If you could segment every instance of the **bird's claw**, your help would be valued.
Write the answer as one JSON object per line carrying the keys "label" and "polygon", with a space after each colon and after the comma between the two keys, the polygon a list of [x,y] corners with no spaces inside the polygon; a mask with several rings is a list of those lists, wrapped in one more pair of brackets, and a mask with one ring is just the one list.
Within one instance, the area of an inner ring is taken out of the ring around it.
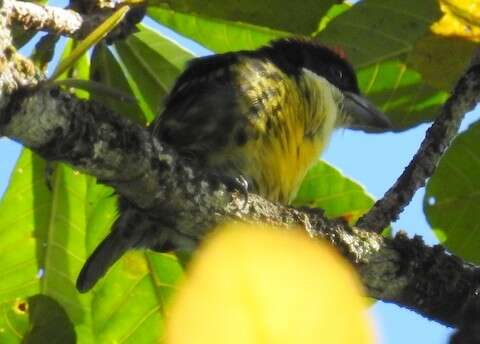
{"label": "bird's claw", "polygon": [[225,185],[228,191],[231,192],[237,191],[241,195],[243,202],[242,208],[245,207],[248,202],[248,191],[249,185],[247,180],[241,175],[234,177],[228,175],[218,174],[214,174],[215,179]]}

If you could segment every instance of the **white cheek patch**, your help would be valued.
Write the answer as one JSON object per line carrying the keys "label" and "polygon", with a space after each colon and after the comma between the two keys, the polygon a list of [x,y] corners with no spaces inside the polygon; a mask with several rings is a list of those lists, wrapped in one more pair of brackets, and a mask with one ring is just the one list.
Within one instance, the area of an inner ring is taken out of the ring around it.
{"label": "white cheek patch", "polygon": [[312,113],[312,118],[318,118],[321,123],[318,123],[322,134],[320,135],[329,135],[334,128],[343,123],[345,116],[343,113],[343,100],[344,96],[340,90],[323,77],[318,75],[307,68],[302,68],[304,83],[310,94],[310,110]]}

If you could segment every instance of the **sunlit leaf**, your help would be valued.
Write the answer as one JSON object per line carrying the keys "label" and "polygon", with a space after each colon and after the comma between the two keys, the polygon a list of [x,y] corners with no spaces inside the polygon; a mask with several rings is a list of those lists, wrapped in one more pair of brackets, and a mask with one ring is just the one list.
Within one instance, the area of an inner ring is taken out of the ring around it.
{"label": "sunlit leaf", "polygon": [[84,310],[89,302],[89,295],[79,295],[74,286],[74,280],[85,256],[84,243],[85,214],[80,200],[85,192],[85,177],[60,164],[51,178],[51,192],[47,187],[44,162],[28,150],[24,150],[14,170],[11,182],[0,204],[0,235],[2,239],[1,247],[0,270],[2,274],[2,284],[0,290],[0,303],[10,304],[14,300],[25,298],[37,294],[48,295],[57,301],[66,311],[70,319],[78,326],[89,326],[89,319],[84,317]]}
{"label": "sunlit leaf", "polygon": [[388,114],[389,118],[393,121],[395,130],[400,130],[412,127],[417,124],[432,120],[438,113],[440,107],[448,97],[448,94],[426,84],[419,73],[408,67],[406,63],[395,60],[375,64],[371,66],[363,68],[358,71],[358,76],[360,87],[365,94],[383,111]]}
{"label": "sunlit leaf", "polygon": [[[145,124],[147,121],[146,117],[133,94],[133,92],[124,73],[118,62],[110,50],[103,44],[98,44],[93,51],[91,59],[90,79],[100,83],[104,86],[106,90],[112,90],[111,94],[106,93],[100,89],[97,90],[93,89],[90,90],[91,98],[96,100],[102,103],[111,109],[139,123]],[[117,94],[115,97],[115,91]]]}
{"label": "sunlit leaf", "polygon": [[428,220],[434,232],[446,247],[454,253],[472,262],[480,263],[480,180],[479,176],[480,166],[480,122],[477,122],[455,139],[451,147],[443,157],[434,175],[430,179],[427,185],[424,201],[424,210]]}
{"label": "sunlit leaf", "polygon": [[347,10],[352,6],[348,3],[342,3],[340,4],[336,4],[331,7],[325,14],[321,19],[319,24],[318,31],[316,34],[324,29],[332,19],[343,13]]}
{"label": "sunlit leaf", "polygon": [[373,197],[367,193],[363,187],[351,179],[343,175],[334,167],[323,161],[319,161],[310,170],[304,179],[293,204],[299,206],[306,206],[324,209],[328,217],[344,217],[351,221],[356,220],[368,210],[373,205],[374,201]]}
{"label": "sunlit leaf", "polygon": [[69,56],[60,63],[52,74],[51,79],[54,80],[65,71],[73,66],[78,59],[90,48],[97,43],[103,38],[119,24],[129,9],[129,6],[123,6],[118,9],[109,17],[76,46]]}
{"label": "sunlit leaf", "polygon": [[[88,80],[89,76],[89,66],[90,62],[87,54],[84,54],[78,58],[72,66],[64,71],[62,74],[58,75],[57,80],[74,79],[84,80]],[[76,42],[70,39],[67,39],[64,49],[60,58],[60,63],[65,60],[68,59],[73,50],[75,50]],[[89,93],[81,89],[76,88],[71,90],[77,97],[85,99],[89,98]]]}
{"label": "sunlit leaf", "polygon": [[162,110],[164,97],[173,85],[176,78],[185,66],[187,61],[193,57],[192,53],[154,31],[145,27],[141,27],[140,32],[130,36],[126,40],[116,43],[115,47],[121,60],[124,71],[135,96],[140,101],[140,105],[146,116],[149,122]]}
{"label": "sunlit leaf", "polygon": [[173,255],[133,252],[129,252],[111,269],[105,278],[100,281],[93,291],[92,314],[97,338],[99,342],[116,342],[147,343],[158,342],[164,335],[164,325],[165,307],[173,290],[178,278],[182,275],[182,269]]}
{"label": "sunlit leaf", "polygon": [[24,334],[28,331],[29,325],[29,317],[27,300],[22,298],[17,299],[6,302],[0,302],[0,343],[16,344],[21,342]]}
{"label": "sunlit leaf", "polygon": [[227,1],[215,0],[206,1],[198,0],[186,0],[172,1],[154,0],[149,4],[163,8],[173,10],[179,13],[195,14],[205,18],[218,19],[227,21],[248,23],[277,30],[308,35],[317,30],[320,20],[329,8],[338,2],[333,0],[325,0],[321,1],[313,0],[306,0],[299,3],[287,0],[260,1],[254,0],[245,0],[240,3]]}
{"label": "sunlit leaf", "polygon": [[288,35],[288,33],[251,24],[224,20],[216,18],[207,18],[192,14],[185,14],[163,8],[157,8],[153,7],[148,9],[148,15],[161,24],[166,26],[187,37],[198,42],[207,48],[218,53],[246,49],[254,49],[265,44],[273,39]]}
{"label": "sunlit leaf", "polygon": [[432,25],[432,31],[436,34],[443,36],[458,38],[461,38],[475,42],[480,42],[480,2],[477,0],[440,0],[441,8],[444,14],[442,18]]}
{"label": "sunlit leaf", "polygon": [[[131,339],[136,342],[151,343],[161,338],[163,331],[164,307],[182,273],[182,267],[174,256],[165,254],[131,252],[118,262],[92,293],[79,294],[75,287],[75,281],[86,257],[107,233],[115,217],[116,200],[112,189],[97,184],[93,178],[85,176],[62,165],[58,165],[51,179],[52,191],[47,188],[44,162],[25,149],[14,171],[10,185],[0,205],[0,229],[1,243],[0,268],[2,280],[0,291],[0,306],[8,318],[8,324],[0,321],[0,328],[14,327],[0,333],[0,338],[20,338],[24,336],[28,328],[22,315],[14,312],[15,302],[37,294],[49,296],[57,302],[65,311],[73,325],[79,343],[94,343],[94,337],[101,342]],[[55,322],[51,322],[51,326],[57,326]],[[44,332],[54,329],[44,328]]]}

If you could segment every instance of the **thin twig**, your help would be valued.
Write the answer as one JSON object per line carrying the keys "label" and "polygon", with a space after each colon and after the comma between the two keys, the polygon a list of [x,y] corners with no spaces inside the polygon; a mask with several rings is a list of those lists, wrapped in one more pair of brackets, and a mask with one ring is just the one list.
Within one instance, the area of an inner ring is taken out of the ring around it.
{"label": "thin twig", "polygon": [[[21,1],[9,0],[3,0],[3,7],[8,15],[8,19],[10,23],[15,22],[23,26],[24,30],[45,31],[55,35],[61,35],[70,37],[79,40],[84,38],[96,28],[116,10],[115,6],[106,6],[92,10],[89,14],[80,13],[72,9],[65,9],[53,6],[44,5]],[[146,8],[144,4],[139,4],[132,7],[126,16],[124,21],[109,35],[109,41],[112,42],[118,37],[123,38],[135,31],[135,25],[140,22],[145,14]],[[124,5],[119,2],[117,7]]]}
{"label": "thin twig", "polygon": [[464,75],[458,82],[452,94],[443,107],[441,113],[429,129],[418,151],[397,181],[385,194],[381,199],[376,202],[369,212],[359,219],[356,225],[360,228],[379,233],[391,223],[397,219],[399,215],[410,202],[417,190],[425,185],[427,179],[431,177],[442,156],[457,133],[461,122],[467,112],[471,111],[480,99],[480,66],[478,64],[470,67]]}

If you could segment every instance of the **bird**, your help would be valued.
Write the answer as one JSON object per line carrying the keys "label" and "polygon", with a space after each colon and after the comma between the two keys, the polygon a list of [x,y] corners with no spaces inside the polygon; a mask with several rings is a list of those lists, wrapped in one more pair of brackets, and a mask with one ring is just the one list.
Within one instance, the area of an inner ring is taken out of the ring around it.
{"label": "bird", "polygon": [[[306,173],[325,148],[333,131],[337,128],[361,129],[367,131],[384,131],[391,127],[389,119],[360,93],[357,78],[353,68],[339,49],[332,49],[310,38],[290,37],[275,40],[257,49],[223,53],[193,59],[179,76],[166,98],[163,112],[150,125],[151,134],[175,150],[179,156],[201,169],[209,171],[230,186],[246,193],[255,193],[270,201],[287,205],[293,200]],[[134,248],[148,248],[161,251],[181,244],[181,235],[177,235],[177,244],[165,241],[165,228],[169,227],[170,233],[180,233],[182,228],[175,228],[174,210],[170,209],[160,216],[170,219],[156,228],[154,221],[142,218],[142,212],[127,200],[120,199],[120,214],[111,231],[87,260],[77,280],[77,289],[82,292],[88,291],[127,250]]]}

